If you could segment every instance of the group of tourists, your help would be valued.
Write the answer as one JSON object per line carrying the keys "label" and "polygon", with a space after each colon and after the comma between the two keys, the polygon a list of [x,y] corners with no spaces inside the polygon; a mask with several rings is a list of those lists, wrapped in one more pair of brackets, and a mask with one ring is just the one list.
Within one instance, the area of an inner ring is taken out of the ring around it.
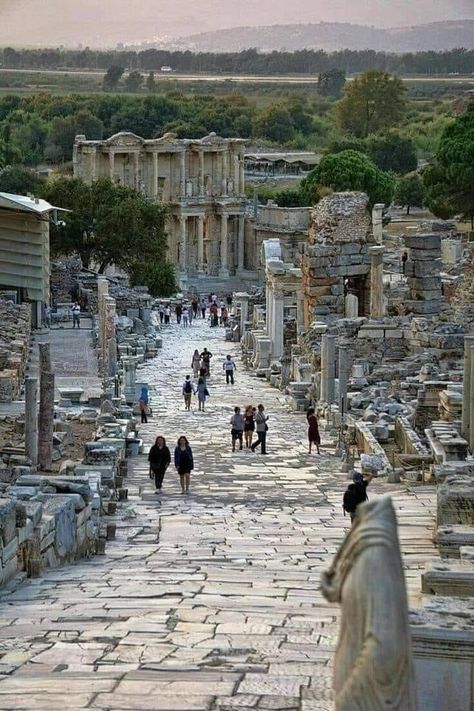
{"label": "group of tourists", "polygon": [[[171,463],[171,454],[164,436],[159,435],[156,439],[154,444],[149,451],[148,459],[150,468],[150,478],[154,479],[155,485],[155,493],[160,494],[162,490],[163,481],[167,470]],[[174,452],[174,465],[179,476],[182,494],[189,494],[191,472],[194,468],[193,452],[186,437],[182,435],[178,439]]]}
{"label": "group of tourists", "polygon": [[228,321],[229,309],[232,304],[232,296],[228,295],[224,301],[223,297],[219,299],[216,294],[209,294],[208,298],[195,296],[189,301],[181,301],[174,305],[167,303],[160,302],[158,305],[158,312],[161,325],[169,325],[173,316],[175,317],[176,323],[184,328],[191,326],[193,321],[199,317],[205,320],[209,311],[210,327],[220,326],[218,325],[226,326]]}
{"label": "group of tourists", "polygon": [[[232,452],[235,452],[237,443],[239,447],[242,451],[244,440],[246,448],[254,452],[256,448],[260,445],[261,454],[267,455],[266,446],[266,438],[268,430],[268,417],[265,413],[265,409],[262,403],[256,407],[249,405],[246,407],[243,414],[240,407],[236,406],[233,414],[230,420],[231,428]],[[254,431],[257,435],[257,440],[253,442]]]}

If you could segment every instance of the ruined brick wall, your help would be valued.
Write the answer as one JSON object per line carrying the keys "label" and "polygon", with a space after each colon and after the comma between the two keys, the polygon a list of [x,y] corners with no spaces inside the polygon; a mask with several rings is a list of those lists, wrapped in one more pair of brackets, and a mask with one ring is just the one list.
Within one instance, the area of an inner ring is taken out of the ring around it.
{"label": "ruined brick wall", "polygon": [[11,302],[0,300],[0,402],[8,402],[19,397],[24,377],[27,360],[31,329],[31,308],[29,304],[16,305]]}

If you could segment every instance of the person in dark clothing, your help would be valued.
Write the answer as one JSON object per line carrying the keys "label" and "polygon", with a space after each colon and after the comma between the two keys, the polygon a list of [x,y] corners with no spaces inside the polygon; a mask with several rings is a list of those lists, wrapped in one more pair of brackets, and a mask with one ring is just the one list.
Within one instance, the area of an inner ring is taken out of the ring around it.
{"label": "person in dark clothing", "polygon": [[179,325],[181,322],[182,310],[182,305],[180,304],[178,304],[175,310],[177,322]]}
{"label": "person in dark clothing", "polygon": [[244,422],[245,444],[247,448],[250,448],[252,444],[253,434],[255,430],[255,423],[254,419],[256,412],[256,408],[249,405],[245,408]]}
{"label": "person in dark clothing", "polygon": [[226,299],[227,304],[229,308],[232,304],[232,295],[229,294]]}
{"label": "person in dark clothing", "polygon": [[316,417],[314,408],[309,408],[307,412],[308,431],[309,449],[309,454],[311,454],[312,449],[312,445],[315,444],[317,449],[317,453],[320,454],[320,448],[319,450],[320,441],[320,437],[317,417]]}
{"label": "person in dark clothing", "polygon": [[191,472],[194,468],[193,453],[186,436],[180,436],[174,454],[174,463],[180,477],[180,481],[182,492],[182,494],[189,493],[190,477]]}
{"label": "person in dark clothing", "polygon": [[408,260],[408,253],[405,251],[404,251],[401,258],[402,266],[402,274],[405,275],[406,269],[406,263]]}
{"label": "person in dark clothing", "polygon": [[193,299],[191,305],[194,318],[197,318],[198,308],[198,302],[196,297],[194,298]]}
{"label": "person in dark clothing", "polygon": [[149,451],[148,460],[150,464],[150,479],[154,476],[156,493],[161,493],[162,485],[165,473],[171,461],[171,457],[169,449],[166,445],[166,439],[162,436],[158,436],[156,439],[154,444]]}
{"label": "person in dark clothing", "polygon": [[348,486],[343,498],[343,508],[344,514],[349,513],[352,525],[355,518],[358,505],[368,500],[367,491],[368,486],[374,475],[363,475],[355,471],[353,473],[353,483]]}
{"label": "person in dark clothing", "polygon": [[212,355],[207,349],[208,348],[204,348],[203,352],[200,354],[202,365],[206,370],[206,377],[210,377],[210,361],[213,356]]}

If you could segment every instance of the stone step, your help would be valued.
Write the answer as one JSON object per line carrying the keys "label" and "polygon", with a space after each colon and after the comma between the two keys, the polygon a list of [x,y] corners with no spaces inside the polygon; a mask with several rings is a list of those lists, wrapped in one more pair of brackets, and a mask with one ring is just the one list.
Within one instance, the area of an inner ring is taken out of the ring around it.
{"label": "stone step", "polygon": [[447,560],[435,559],[427,563],[425,572],[422,575],[422,592],[426,594],[462,597],[474,597],[474,562],[467,560]]}

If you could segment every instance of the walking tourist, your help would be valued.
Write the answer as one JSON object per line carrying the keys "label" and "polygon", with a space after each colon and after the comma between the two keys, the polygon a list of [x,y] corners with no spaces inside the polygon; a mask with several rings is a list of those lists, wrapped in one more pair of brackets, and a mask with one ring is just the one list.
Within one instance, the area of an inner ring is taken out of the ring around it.
{"label": "walking tourist", "polygon": [[147,418],[149,402],[149,397],[148,390],[145,386],[142,387],[139,399],[139,406],[141,418],[141,423],[146,423],[148,422]]}
{"label": "walking tourist", "polygon": [[406,271],[406,263],[408,260],[408,255],[407,251],[404,251],[401,258],[402,268],[402,274],[405,275]]}
{"label": "walking tourist", "polygon": [[226,307],[224,307],[221,312],[221,322],[224,327],[228,326],[227,325],[228,317],[228,311]]}
{"label": "walking tourist", "polygon": [[154,477],[155,483],[155,493],[161,493],[162,485],[165,473],[170,464],[171,460],[170,450],[166,445],[166,439],[162,436],[158,436],[156,439],[154,444],[149,451],[148,460],[150,464],[150,478]]}
{"label": "walking tourist", "polygon": [[161,302],[158,307],[159,316],[160,320],[160,324],[163,324],[165,307],[164,306]]}
{"label": "walking tourist", "polygon": [[205,299],[201,299],[200,306],[202,320],[206,318],[206,313],[207,305]]}
{"label": "walking tourist", "polygon": [[171,308],[168,304],[164,309],[164,317],[165,325],[169,325],[170,321],[171,312]]}
{"label": "walking tourist", "polygon": [[210,307],[210,316],[211,324],[210,322],[211,327],[217,327],[218,325],[218,308],[215,302],[213,302]]}
{"label": "walking tourist", "polygon": [[189,323],[189,312],[187,307],[185,306],[182,310],[182,324],[184,328],[187,328]]}
{"label": "walking tourist", "polygon": [[234,382],[234,372],[236,369],[236,365],[229,353],[223,363],[223,368],[225,372],[226,378],[226,384],[229,384],[229,381],[233,386]]}
{"label": "walking tourist", "polygon": [[76,327],[80,328],[80,320],[81,308],[78,302],[76,301],[72,308],[73,329],[74,328]]}
{"label": "walking tourist", "polygon": [[199,373],[201,360],[201,357],[198,349],[195,349],[192,358],[191,366],[193,370],[193,374],[196,379],[199,377]]}
{"label": "walking tourist", "polygon": [[361,473],[354,471],[353,474],[353,483],[349,484],[343,498],[343,506],[344,516],[346,512],[350,514],[351,523],[353,523],[355,518],[358,505],[368,500],[367,491],[368,486],[374,475],[362,475]]}
{"label": "walking tourist", "polygon": [[208,392],[206,381],[204,377],[200,376],[198,382],[197,386],[198,404],[199,411],[205,411],[205,406],[206,400],[209,395],[209,390]]}
{"label": "walking tourist", "polygon": [[245,408],[244,420],[244,424],[245,444],[247,448],[250,448],[252,444],[253,434],[255,430],[255,421],[254,419],[256,411],[256,408],[249,405]]}
{"label": "walking tourist", "polygon": [[269,417],[265,415],[263,403],[257,406],[257,412],[255,416],[255,420],[257,436],[258,437],[257,441],[252,444],[251,449],[254,453],[256,448],[260,443],[261,449],[261,454],[267,454],[266,449],[266,439],[268,428],[267,421]]}
{"label": "walking tourist", "polygon": [[320,437],[317,417],[316,417],[314,408],[309,408],[307,411],[308,433],[309,447],[309,454],[311,454],[312,449],[312,445],[315,443],[318,455],[320,454]]}
{"label": "walking tourist", "polygon": [[175,309],[177,324],[180,324],[181,322],[182,310],[182,305],[180,304],[178,304]]}
{"label": "walking tourist", "polygon": [[198,306],[198,302],[197,297],[194,297],[191,303],[192,310],[194,318],[197,318]]}
{"label": "walking tourist", "polygon": [[185,408],[186,411],[190,411],[191,407],[191,400],[193,393],[193,384],[191,380],[190,375],[186,375],[186,377],[182,387],[182,393],[184,398]]}
{"label": "walking tourist", "polygon": [[205,347],[203,351],[200,355],[202,363],[202,365],[206,370],[206,374],[205,372],[206,377],[210,377],[210,361],[212,357],[212,353],[209,352],[206,347]]}
{"label": "walking tourist", "polygon": [[236,442],[239,441],[239,449],[242,450],[243,448],[243,438],[244,422],[244,418],[241,413],[240,407],[236,406],[234,409],[234,415],[232,416],[230,421],[231,425],[232,448],[232,452],[235,452]]}
{"label": "walking tourist", "polygon": [[180,481],[182,494],[189,493],[190,477],[191,472],[194,468],[193,453],[186,436],[180,436],[174,454],[174,463],[180,477]]}
{"label": "walking tourist", "polygon": [[233,299],[231,294],[228,294],[226,298],[226,300],[228,308],[229,308],[233,305],[232,304]]}

